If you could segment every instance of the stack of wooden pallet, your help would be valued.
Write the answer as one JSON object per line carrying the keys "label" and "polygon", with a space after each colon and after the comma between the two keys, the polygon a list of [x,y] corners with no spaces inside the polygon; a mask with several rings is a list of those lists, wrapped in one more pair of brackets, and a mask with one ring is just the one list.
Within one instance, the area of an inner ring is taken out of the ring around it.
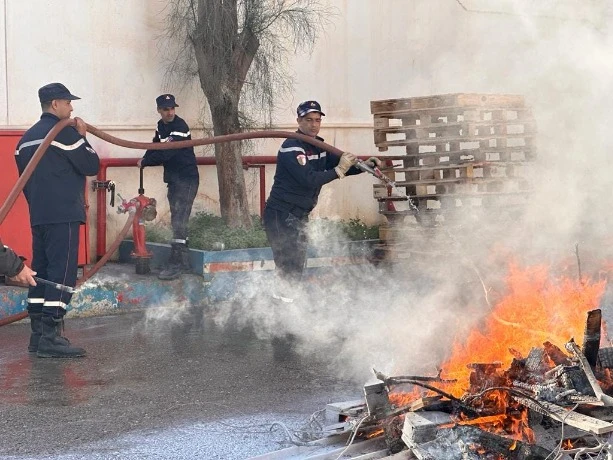
{"label": "stack of wooden pallet", "polygon": [[[487,213],[524,206],[530,197],[532,164],[536,157],[535,141],[536,127],[530,108],[526,106],[523,96],[515,95],[461,93],[412,98],[371,101],[371,112],[374,117],[374,142],[380,152],[388,152],[386,173],[397,185],[396,191],[382,183],[374,185],[374,195],[380,204],[380,212],[386,216],[391,227],[407,215],[415,214],[421,225],[431,225],[443,221],[449,223],[468,214],[481,211]],[[401,203],[405,194],[409,197],[419,212]]]}

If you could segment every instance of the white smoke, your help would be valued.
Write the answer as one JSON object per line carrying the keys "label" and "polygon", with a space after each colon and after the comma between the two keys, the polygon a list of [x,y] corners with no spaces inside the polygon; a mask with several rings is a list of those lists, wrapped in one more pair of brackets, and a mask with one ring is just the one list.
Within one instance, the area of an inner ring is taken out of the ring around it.
{"label": "white smoke", "polygon": [[[412,255],[391,265],[359,265],[318,270],[301,284],[288,286],[264,272],[241,284],[232,303],[212,306],[217,324],[251,327],[262,340],[293,335],[299,353],[324,357],[342,375],[362,382],[370,377],[372,366],[387,374],[434,374],[456,338],[460,338],[486,314],[495,298],[504,291],[504,276],[512,256],[524,263],[545,262],[554,265],[563,260],[574,262],[575,244],[579,244],[585,274],[592,273],[611,252],[607,243],[613,207],[609,154],[613,141],[608,135],[612,121],[610,83],[613,79],[612,39],[605,2],[573,3],[551,0],[535,3],[521,0],[497,2],[465,0],[461,2],[428,0],[417,2],[410,18],[397,13],[405,1],[376,10],[389,16],[358,14],[364,2],[356,1],[345,4],[355,23],[352,30],[377,32],[379,26],[386,29],[369,51],[373,54],[370,66],[351,78],[360,80],[361,105],[371,100],[455,93],[523,94],[537,125],[537,161],[528,166],[535,190],[520,211],[502,212],[494,220],[489,210],[465,210],[465,219],[451,224],[419,227],[409,218],[396,251]],[[316,246],[343,241],[343,235],[310,235]],[[271,298],[277,291],[295,299],[288,304]],[[331,94],[326,106],[343,106],[336,98],[347,94]],[[365,49],[348,49],[352,57]],[[386,153],[403,155],[403,147]],[[315,51],[316,58],[330,49]],[[305,69],[307,79],[315,69]],[[360,153],[360,148],[341,146]],[[504,202],[497,211],[507,211]],[[370,80],[370,91],[362,91]]]}

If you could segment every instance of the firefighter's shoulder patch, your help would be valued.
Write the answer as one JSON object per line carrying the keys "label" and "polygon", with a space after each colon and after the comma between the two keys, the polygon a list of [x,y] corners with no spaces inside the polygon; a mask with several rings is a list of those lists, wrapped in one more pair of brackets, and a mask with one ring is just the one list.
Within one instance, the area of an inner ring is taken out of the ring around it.
{"label": "firefighter's shoulder patch", "polygon": [[305,166],[307,162],[307,159],[305,155],[303,154],[301,154],[296,157],[296,158],[299,164],[303,166]]}

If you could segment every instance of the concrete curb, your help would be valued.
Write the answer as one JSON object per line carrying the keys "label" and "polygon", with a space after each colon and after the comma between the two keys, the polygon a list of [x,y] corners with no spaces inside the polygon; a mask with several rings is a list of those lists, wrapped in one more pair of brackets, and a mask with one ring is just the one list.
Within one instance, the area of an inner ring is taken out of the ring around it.
{"label": "concrete curb", "polygon": [[[218,251],[207,251],[190,249],[190,260],[193,274],[202,276],[207,281],[212,281],[218,274],[228,274],[240,272],[271,271],[275,269],[271,248],[259,248],[241,249]],[[353,265],[363,263],[370,263],[374,256],[375,246],[381,242],[377,240],[365,240],[363,241],[350,241],[320,248],[309,247],[307,254],[307,268],[329,267],[343,265]],[[154,269],[160,267],[168,258],[170,254],[170,245],[158,243],[146,243],[147,248],[152,254],[151,265]],[[126,240],[121,243],[119,250],[119,261],[123,263],[134,263],[130,255],[133,249],[133,244],[131,240]]]}
{"label": "concrete curb", "polygon": [[[263,248],[214,251],[189,250],[192,273],[171,281],[161,281],[157,279],[157,269],[169,258],[170,246],[166,244],[147,243],[147,248],[152,254],[152,273],[145,275],[136,274],[133,260],[130,255],[133,248],[132,241],[127,240],[121,243],[119,250],[119,263],[109,263],[77,290],[69,304],[68,316],[96,316],[183,302],[195,305],[232,299],[240,291],[239,287],[247,284],[262,285],[273,280],[274,264],[270,248]],[[341,266],[371,263],[378,240],[368,240],[338,244],[333,247],[308,249],[307,273],[311,274]],[[13,286],[0,286],[0,319],[26,310],[27,289]]]}

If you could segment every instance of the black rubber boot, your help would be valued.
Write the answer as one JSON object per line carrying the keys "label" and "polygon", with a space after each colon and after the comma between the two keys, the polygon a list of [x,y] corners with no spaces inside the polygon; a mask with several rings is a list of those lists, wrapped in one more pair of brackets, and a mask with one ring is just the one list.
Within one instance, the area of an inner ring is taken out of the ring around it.
{"label": "black rubber boot", "polygon": [[178,243],[173,243],[171,246],[171,254],[167,264],[158,275],[158,279],[163,280],[172,280],[178,278],[183,273],[182,260],[182,247],[186,247],[186,245]]}
{"label": "black rubber boot", "polygon": [[184,244],[179,247],[180,253],[180,263],[183,273],[191,273],[190,253],[189,248],[187,245],[188,244]]}
{"label": "black rubber boot", "polygon": [[31,324],[31,330],[30,341],[28,347],[28,352],[32,353],[36,353],[38,349],[40,339],[42,330],[42,325],[41,321],[42,313],[36,313],[28,312]]}
{"label": "black rubber boot", "polygon": [[61,336],[61,332],[63,320],[60,318],[54,318],[50,316],[43,315],[41,319],[42,324],[40,341],[38,345],[37,356],[43,358],[68,358],[85,356],[86,352],[83,348],[72,346],[66,338]]}

